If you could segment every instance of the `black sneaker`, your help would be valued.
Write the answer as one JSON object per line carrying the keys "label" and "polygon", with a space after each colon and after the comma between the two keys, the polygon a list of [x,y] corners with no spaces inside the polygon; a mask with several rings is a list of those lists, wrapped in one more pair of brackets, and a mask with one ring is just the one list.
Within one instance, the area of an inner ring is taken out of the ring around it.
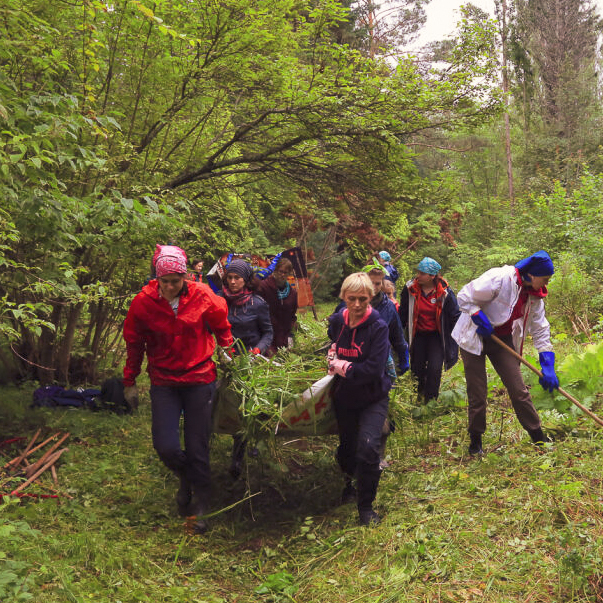
{"label": "black sneaker", "polygon": [[185,517],[190,514],[189,511],[189,506],[191,502],[192,495],[192,491],[190,485],[184,477],[180,477],[180,486],[176,494],[175,498],[178,508],[178,512],[180,516]]}
{"label": "black sneaker", "polygon": [[189,517],[195,516],[195,520],[192,526],[193,529],[196,534],[201,534],[207,531],[209,527],[208,522],[202,517],[207,511],[208,506],[204,499],[199,496],[194,496],[188,507]]}
{"label": "black sneaker", "polygon": [[381,517],[372,508],[367,510],[359,510],[359,520],[361,525],[366,526],[374,526],[379,525],[381,521]]}
{"label": "black sneaker", "polygon": [[350,481],[345,486],[342,492],[341,497],[341,504],[343,505],[351,503],[356,502],[357,496],[357,490]]}
{"label": "black sneaker", "polygon": [[550,438],[543,433],[542,428],[536,428],[538,429],[528,430],[528,433],[531,437],[532,441],[536,446],[543,447],[545,443],[550,442]]}
{"label": "black sneaker", "polygon": [[483,451],[482,444],[481,434],[473,434],[473,433],[469,435],[471,439],[468,451],[470,455],[474,456],[475,455],[483,455]]}

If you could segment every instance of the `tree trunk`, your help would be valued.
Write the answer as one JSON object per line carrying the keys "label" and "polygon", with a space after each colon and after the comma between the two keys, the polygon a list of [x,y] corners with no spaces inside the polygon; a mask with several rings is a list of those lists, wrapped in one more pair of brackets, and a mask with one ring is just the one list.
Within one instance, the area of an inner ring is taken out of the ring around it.
{"label": "tree trunk", "polygon": [[69,368],[72,350],[76,329],[84,304],[81,302],[74,305],[70,308],[64,332],[63,339],[59,352],[57,360],[58,378],[61,383],[69,383]]}
{"label": "tree trunk", "polygon": [[51,314],[50,321],[55,326],[55,330],[43,328],[42,334],[39,341],[40,359],[40,366],[37,371],[38,375],[38,379],[43,386],[53,382],[57,376],[57,372],[55,368],[55,347],[56,337],[60,327],[60,322],[63,306],[61,303],[55,303]]}
{"label": "tree trunk", "polygon": [[506,163],[508,182],[508,191],[510,203],[510,211],[513,215],[514,207],[514,190],[513,171],[511,147],[509,110],[509,91],[508,68],[507,37],[507,5],[506,0],[501,0],[501,29],[502,51],[502,81],[505,107],[504,120],[505,149],[506,157]]}

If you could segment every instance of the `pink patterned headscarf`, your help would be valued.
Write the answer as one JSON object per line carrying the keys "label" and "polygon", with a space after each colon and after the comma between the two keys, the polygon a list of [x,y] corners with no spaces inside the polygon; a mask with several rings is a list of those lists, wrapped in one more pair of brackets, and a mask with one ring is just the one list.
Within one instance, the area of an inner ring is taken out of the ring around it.
{"label": "pink patterned headscarf", "polygon": [[155,253],[153,257],[153,263],[157,278],[170,274],[185,274],[187,271],[187,256],[184,250],[176,246],[161,245],[157,244]]}

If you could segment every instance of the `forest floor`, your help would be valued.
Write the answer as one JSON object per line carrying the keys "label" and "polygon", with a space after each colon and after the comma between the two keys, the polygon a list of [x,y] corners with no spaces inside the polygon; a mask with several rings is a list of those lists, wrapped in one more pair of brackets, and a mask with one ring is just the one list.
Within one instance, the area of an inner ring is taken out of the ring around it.
{"label": "forest floor", "polygon": [[[0,440],[13,436],[29,437],[40,427],[44,435],[69,431],[68,452],[61,457],[58,469],[60,499],[4,499],[0,504],[0,602],[99,603],[346,602],[587,602],[603,601],[603,479],[601,474],[602,432],[590,419],[579,417],[570,429],[554,429],[557,440],[541,449],[534,446],[519,425],[503,392],[493,387],[483,457],[474,459],[467,454],[466,409],[458,396],[429,408],[418,407],[399,392],[393,398],[403,418],[388,443],[389,466],[383,473],[376,504],[384,519],[379,527],[360,527],[354,505],[338,505],[343,482],[334,458],[336,437],[279,440],[274,451],[260,446],[258,457],[248,457],[246,474],[234,483],[228,474],[231,437],[215,436],[212,453],[214,480],[213,509],[226,509],[212,518],[209,532],[200,536],[189,534],[173,499],[178,482],[158,460],[150,440],[150,406],[146,395],[137,414],[120,416],[104,412],[29,408],[33,385],[3,389],[0,407]],[[461,366],[446,374],[442,390],[455,389],[462,380]],[[553,425],[557,415],[543,412],[544,427]],[[11,451],[0,450],[8,460]]]}

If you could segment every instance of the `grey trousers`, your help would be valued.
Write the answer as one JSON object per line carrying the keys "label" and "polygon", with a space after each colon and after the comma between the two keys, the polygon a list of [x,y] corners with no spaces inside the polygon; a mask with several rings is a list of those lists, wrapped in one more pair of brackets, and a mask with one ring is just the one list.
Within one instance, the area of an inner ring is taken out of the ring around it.
{"label": "grey trousers", "polygon": [[[484,338],[483,353],[476,355],[461,349],[461,356],[464,364],[468,401],[468,429],[469,433],[482,434],[486,429],[487,389],[486,356],[488,357],[507,390],[517,417],[522,427],[528,431],[540,428],[540,420],[522,376],[520,368],[520,362],[506,350],[489,338]],[[513,349],[512,335],[498,337]]]}

